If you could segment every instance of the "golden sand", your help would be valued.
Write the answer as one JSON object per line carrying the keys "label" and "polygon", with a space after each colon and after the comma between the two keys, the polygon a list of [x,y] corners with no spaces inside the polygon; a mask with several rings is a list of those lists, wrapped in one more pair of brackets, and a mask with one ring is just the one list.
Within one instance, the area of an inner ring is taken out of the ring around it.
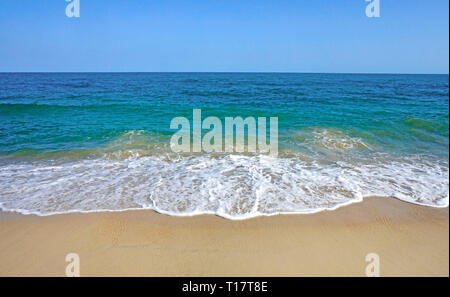
{"label": "golden sand", "polygon": [[366,263],[365,258],[368,253],[377,253],[380,258],[380,276],[449,276],[449,208],[439,209],[415,205],[388,198],[367,198],[363,202],[343,207],[337,210],[305,215],[283,215],[256,218],[242,221],[232,221],[209,215],[190,217],[173,217],[159,214],[149,210],[79,214],[69,214],[44,217],[6,213],[0,213],[0,276],[64,276],[66,265],[65,258],[68,253],[79,253],[81,276],[365,276]]}

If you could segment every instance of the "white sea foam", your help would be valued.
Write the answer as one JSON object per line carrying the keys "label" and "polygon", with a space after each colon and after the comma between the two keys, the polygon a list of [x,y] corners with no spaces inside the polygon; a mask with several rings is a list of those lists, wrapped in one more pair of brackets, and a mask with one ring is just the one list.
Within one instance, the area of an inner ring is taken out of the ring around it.
{"label": "white sea foam", "polygon": [[331,149],[341,149],[364,148],[370,148],[370,146],[362,141],[362,139],[355,137],[351,137],[342,132],[338,130],[327,128],[329,129],[313,129],[312,133],[315,145]]}
{"label": "white sea foam", "polygon": [[382,156],[352,163],[342,161],[325,163],[320,160],[303,158],[299,155],[283,155],[276,158],[263,155],[229,155],[213,156],[204,154],[191,156],[143,155],[128,153],[126,158],[115,158],[107,157],[91,159],[24,162],[0,166],[0,209],[43,215],[71,212],[114,211],[129,209],[153,209],[162,213],[185,216],[200,214],[215,214],[232,219],[242,219],[256,216],[283,213],[311,213],[360,201],[366,196],[391,196],[413,203],[437,207],[447,207],[449,202],[449,172],[448,165],[417,156],[392,159]]}

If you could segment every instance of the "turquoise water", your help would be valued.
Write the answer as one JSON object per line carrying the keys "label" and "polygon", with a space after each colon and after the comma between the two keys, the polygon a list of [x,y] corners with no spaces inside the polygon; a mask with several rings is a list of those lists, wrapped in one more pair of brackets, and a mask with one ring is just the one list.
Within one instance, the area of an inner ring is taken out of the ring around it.
{"label": "turquoise water", "polygon": [[[0,77],[0,208],[44,215],[62,212],[148,208],[174,215],[212,213],[231,218],[242,218],[279,213],[312,212],[336,207],[361,200],[365,195],[391,196],[414,203],[439,207],[448,205],[449,151],[449,75],[304,74],[232,73],[70,73],[24,74],[2,73]],[[170,151],[169,142],[174,131],[168,126],[174,117],[183,116],[192,120],[192,109],[202,109],[202,117],[278,117],[279,137],[279,154],[277,158],[261,154],[209,154],[203,153],[177,154]]]}

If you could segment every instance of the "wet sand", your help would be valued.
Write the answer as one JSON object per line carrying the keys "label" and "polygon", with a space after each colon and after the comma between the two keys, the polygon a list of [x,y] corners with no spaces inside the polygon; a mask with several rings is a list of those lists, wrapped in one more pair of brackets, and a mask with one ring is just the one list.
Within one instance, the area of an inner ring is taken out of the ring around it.
{"label": "wet sand", "polygon": [[449,276],[449,210],[414,205],[390,198],[367,198],[362,202],[343,207],[336,210],[304,215],[281,215],[255,218],[241,221],[232,221],[209,215],[190,217],[172,217],[147,210],[77,214],[66,214],[43,217],[0,212],[0,276],[65,276],[66,265],[65,258],[68,253],[79,253],[81,276],[365,276],[366,263],[365,258],[368,253],[377,253],[380,258],[380,276]]}

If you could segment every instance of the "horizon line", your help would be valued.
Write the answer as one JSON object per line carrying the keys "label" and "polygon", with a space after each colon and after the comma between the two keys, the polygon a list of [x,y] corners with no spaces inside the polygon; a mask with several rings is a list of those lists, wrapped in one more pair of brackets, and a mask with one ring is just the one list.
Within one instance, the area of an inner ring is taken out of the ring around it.
{"label": "horizon line", "polygon": [[241,74],[355,74],[394,75],[449,75],[449,73],[420,73],[404,72],[406,73],[398,72],[303,72],[281,71],[0,71],[1,74],[41,74],[60,73],[64,74],[79,73],[110,73],[114,74],[139,73],[206,73]]}

